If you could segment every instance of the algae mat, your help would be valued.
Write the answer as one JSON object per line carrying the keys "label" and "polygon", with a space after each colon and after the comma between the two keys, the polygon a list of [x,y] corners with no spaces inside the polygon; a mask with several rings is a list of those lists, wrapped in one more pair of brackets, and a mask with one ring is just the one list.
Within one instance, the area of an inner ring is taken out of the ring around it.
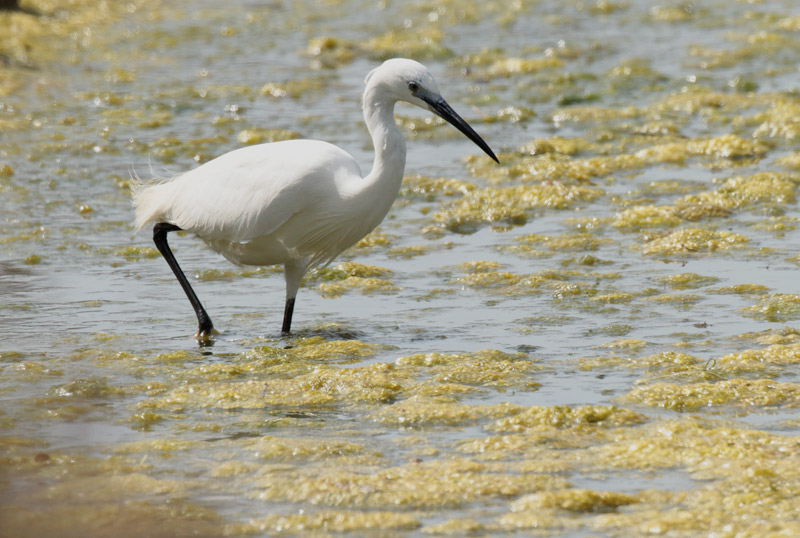
{"label": "algae mat", "polygon": [[[0,15],[0,370],[0,536],[668,536],[797,536],[800,532],[796,509],[800,486],[800,307],[797,197],[800,184],[800,13],[787,1],[615,2],[369,1],[229,2],[223,11],[211,2],[37,0]],[[243,145],[300,137],[326,138],[349,150],[368,170],[372,153],[358,108],[363,76],[377,63],[391,56],[410,56],[430,66],[450,102],[498,152],[502,165],[493,164],[441,120],[400,105],[397,119],[408,140],[409,163],[398,201],[381,227],[331,265],[308,276],[298,298],[293,337],[279,337],[284,279],[275,269],[233,267],[185,234],[172,244],[221,332],[212,347],[197,347],[192,310],[147,235],[132,236],[131,177],[167,177]]]}

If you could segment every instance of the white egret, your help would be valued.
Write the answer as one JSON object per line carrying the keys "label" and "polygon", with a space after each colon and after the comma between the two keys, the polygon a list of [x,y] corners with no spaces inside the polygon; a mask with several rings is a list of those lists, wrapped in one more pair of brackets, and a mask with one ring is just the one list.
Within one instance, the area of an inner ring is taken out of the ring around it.
{"label": "white egret", "polygon": [[194,309],[198,320],[198,339],[209,339],[213,330],[212,322],[176,261],[167,243],[167,232],[181,230],[193,233],[232,262],[247,265],[284,265],[286,294],[282,333],[290,333],[295,300],[303,276],[309,269],[327,264],[370,232],[383,220],[397,196],[403,176],[406,158],[406,143],[393,118],[396,101],[404,101],[429,110],[446,120],[474,142],[496,162],[497,157],[486,143],[442,98],[434,78],[422,64],[409,59],[390,59],[371,71],[366,77],[363,98],[363,115],[375,148],[374,164],[370,173],[364,177],[356,160],[343,150],[327,142],[312,140],[293,140],[262,144],[234,150],[167,181],[135,185],[133,191],[137,231],[152,222],[154,242],[176,276]]}

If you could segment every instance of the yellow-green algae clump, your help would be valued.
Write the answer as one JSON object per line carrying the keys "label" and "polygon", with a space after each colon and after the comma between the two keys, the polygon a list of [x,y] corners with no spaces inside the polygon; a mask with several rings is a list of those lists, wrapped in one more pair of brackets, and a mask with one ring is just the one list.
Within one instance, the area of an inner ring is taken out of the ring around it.
{"label": "yellow-green algae clump", "polygon": [[694,289],[713,284],[721,280],[717,277],[711,276],[704,276],[693,273],[680,273],[677,274],[656,278],[656,282],[677,290]]}
{"label": "yellow-green algae clump", "polygon": [[573,251],[584,252],[597,250],[602,246],[614,243],[610,238],[598,237],[594,234],[586,232],[584,233],[572,233],[556,235],[530,234],[514,238],[515,245],[501,247],[501,250],[519,255],[535,257],[548,256],[558,252]]}
{"label": "yellow-green algae clump", "polygon": [[599,492],[583,489],[567,489],[565,490],[542,492],[525,496],[512,503],[511,508],[513,512],[518,512],[548,508],[556,508],[573,512],[600,512],[611,511],[619,507],[639,502],[636,497],[620,493],[605,491]]}
{"label": "yellow-green algae clump", "polygon": [[788,294],[774,293],[762,298],[758,304],[744,308],[740,310],[743,314],[754,319],[778,322],[792,320],[800,318],[800,294]]}
{"label": "yellow-green algae clump", "polygon": [[[385,424],[409,427],[416,427],[437,425],[446,426],[458,426],[484,419],[489,419],[521,411],[521,407],[510,404],[484,405],[471,405],[459,403],[455,398],[444,396],[428,396],[416,395],[410,398],[385,406],[370,416],[372,420]],[[445,390],[449,387],[445,385],[441,388]]]}
{"label": "yellow-green algae clump", "polygon": [[745,412],[751,409],[769,406],[785,406],[796,407],[800,405],[800,385],[792,383],[779,383],[769,380],[754,380],[734,379],[715,383],[697,383],[682,385],[671,383],[655,383],[635,388],[619,400],[624,403],[636,403],[680,411],[693,411],[705,407],[719,407],[726,406],[735,407],[738,411]]}
{"label": "yellow-green algae clump", "polygon": [[254,479],[260,499],[276,501],[302,502],[336,507],[383,508],[394,507],[428,509],[432,507],[445,508],[454,508],[485,499],[501,499],[545,489],[565,487],[568,481],[560,477],[547,475],[489,472],[486,465],[462,458],[425,461],[387,468],[371,473],[357,472],[334,467],[306,469],[296,468],[278,482],[272,474]]}
{"label": "yellow-green algae clump", "polygon": [[[639,503],[630,506],[625,512],[600,515],[592,519],[595,528],[627,534],[633,529],[642,534],[673,534],[677,536],[693,536],[713,528],[727,527],[731,532],[751,536],[792,535],[799,527],[789,515],[795,511],[794,500],[800,479],[796,466],[797,438],[688,417],[680,419],[654,422],[636,430],[618,431],[605,442],[587,449],[583,455],[592,467],[599,469],[633,469],[649,471],[681,469],[695,479],[706,482],[686,490],[669,491],[644,490],[636,496]],[[755,531],[752,521],[773,521],[760,531]]]}
{"label": "yellow-green algae clump", "polygon": [[398,358],[395,363],[400,366],[412,366],[424,368],[434,382],[467,384],[487,387],[503,387],[514,386],[519,389],[539,386],[530,380],[532,374],[543,369],[522,353],[509,354],[497,350],[487,349],[471,353],[459,353],[453,354],[433,353],[417,354]]}
{"label": "yellow-green algae clump", "polygon": [[433,220],[450,230],[462,233],[470,233],[482,225],[496,222],[515,225],[524,224],[532,210],[541,208],[564,209],[592,201],[603,195],[603,191],[595,188],[554,183],[537,185],[523,185],[504,187],[491,187],[470,191],[459,200],[445,203],[442,209],[433,215]]}
{"label": "yellow-green algae clump", "polygon": [[300,535],[312,532],[339,533],[383,530],[410,531],[422,526],[417,518],[410,514],[385,511],[378,511],[332,510],[328,509],[310,513],[275,515],[254,519],[244,524],[233,524],[226,527],[228,535],[268,533],[295,534]]}
{"label": "yellow-green algae clump", "polygon": [[795,201],[798,182],[798,178],[794,175],[771,172],[761,172],[750,176],[736,176],[725,179],[717,190],[688,195],[678,199],[672,205],[660,206],[649,204],[640,204],[629,207],[615,214],[613,225],[625,231],[635,231],[645,228],[671,228],[687,221],[693,222],[703,219],[727,217],[733,211],[757,206],[778,207]]}
{"label": "yellow-green algae clump", "polygon": [[749,176],[737,176],[726,179],[719,188],[711,192],[704,192],[698,195],[691,195],[676,201],[676,207],[707,203],[726,209],[737,209],[758,204],[784,204],[794,202],[799,180],[797,176],[773,172],[762,172]]}
{"label": "yellow-green algae clump", "polygon": [[308,280],[316,280],[321,281],[318,287],[319,292],[325,297],[338,297],[351,290],[358,290],[365,294],[374,293],[390,293],[398,291],[400,288],[392,283],[388,278],[393,273],[389,270],[381,267],[365,265],[352,262],[343,262],[332,269],[328,268],[319,269]]}
{"label": "yellow-green algae clump", "polygon": [[648,254],[657,254],[662,255],[713,252],[736,248],[740,248],[749,241],[748,237],[732,232],[707,230],[696,228],[681,228],[662,237],[653,239],[643,245],[643,253]]}
{"label": "yellow-green algae clump", "polygon": [[[423,354],[400,358],[394,363],[377,363],[351,368],[340,368],[330,363],[346,364],[368,358],[377,351],[376,346],[352,340],[327,342],[317,337],[298,341],[290,350],[265,346],[255,348],[235,364],[202,364],[183,370],[195,382],[156,391],[146,400],[136,405],[137,413],[172,413],[190,409],[261,409],[267,406],[309,406],[313,407],[339,405],[363,406],[398,401],[397,407],[385,407],[386,417],[414,408],[417,414],[437,413],[447,408],[444,401],[431,400],[427,398],[476,392],[492,387],[499,389],[510,387],[522,390],[533,390],[538,386],[530,376],[543,368],[523,354],[509,354],[494,350],[455,354]],[[450,420],[455,423],[467,416],[458,411]],[[262,382],[252,378],[258,374],[270,376]],[[466,410],[470,408],[451,400],[457,409]],[[418,399],[400,399],[416,395]],[[479,405],[476,412],[484,413]]]}
{"label": "yellow-green algae clump", "polygon": [[464,264],[460,267],[466,274],[453,278],[452,283],[477,290],[511,296],[521,296],[549,292],[556,301],[572,298],[597,298],[599,302],[629,302],[635,296],[621,292],[600,293],[596,283],[602,281],[619,279],[620,275],[616,273],[587,272],[571,270],[546,270],[531,274],[524,275],[498,270],[504,266],[496,262],[477,261]]}
{"label": "yellow-green algae clump", "polygon": [[597,405],[599,406],[584,406],[572,408],[565,406],[543,407],[530,407],[512,416],[497,420],[490,426],[491,431],[508,432],[528,432],[534,430],[557,428],[575,428],[608,427],[644,423],[645,417],[638,413],[625,409]]}

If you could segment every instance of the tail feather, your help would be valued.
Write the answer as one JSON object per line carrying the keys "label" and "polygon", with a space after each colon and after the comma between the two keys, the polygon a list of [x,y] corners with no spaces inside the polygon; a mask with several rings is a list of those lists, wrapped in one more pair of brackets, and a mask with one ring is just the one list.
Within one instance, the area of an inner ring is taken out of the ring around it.
{"label": "tail feather", "polygon": [[163,190],[169,183],[169,179],[165,180],[159,179],[144,181],[134,175],[131,182],[132,204],[135,209],[135,227],[134,232],[137,233],[141,230],[148,224],[152,222],[161,222],[165,220],[165,209],[168,204],[168,197],[164,196]]}

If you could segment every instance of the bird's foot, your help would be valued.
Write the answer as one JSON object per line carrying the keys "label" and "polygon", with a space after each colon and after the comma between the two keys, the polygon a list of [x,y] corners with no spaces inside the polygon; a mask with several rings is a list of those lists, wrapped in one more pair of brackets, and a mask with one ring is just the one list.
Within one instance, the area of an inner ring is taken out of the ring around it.
{"label": "bird's foot", "polygon": [[200,328],[195,334],[195,337],[200,347],[206,347],[214,345],[214,336],[219,333],[213,328],[201,330]]}

